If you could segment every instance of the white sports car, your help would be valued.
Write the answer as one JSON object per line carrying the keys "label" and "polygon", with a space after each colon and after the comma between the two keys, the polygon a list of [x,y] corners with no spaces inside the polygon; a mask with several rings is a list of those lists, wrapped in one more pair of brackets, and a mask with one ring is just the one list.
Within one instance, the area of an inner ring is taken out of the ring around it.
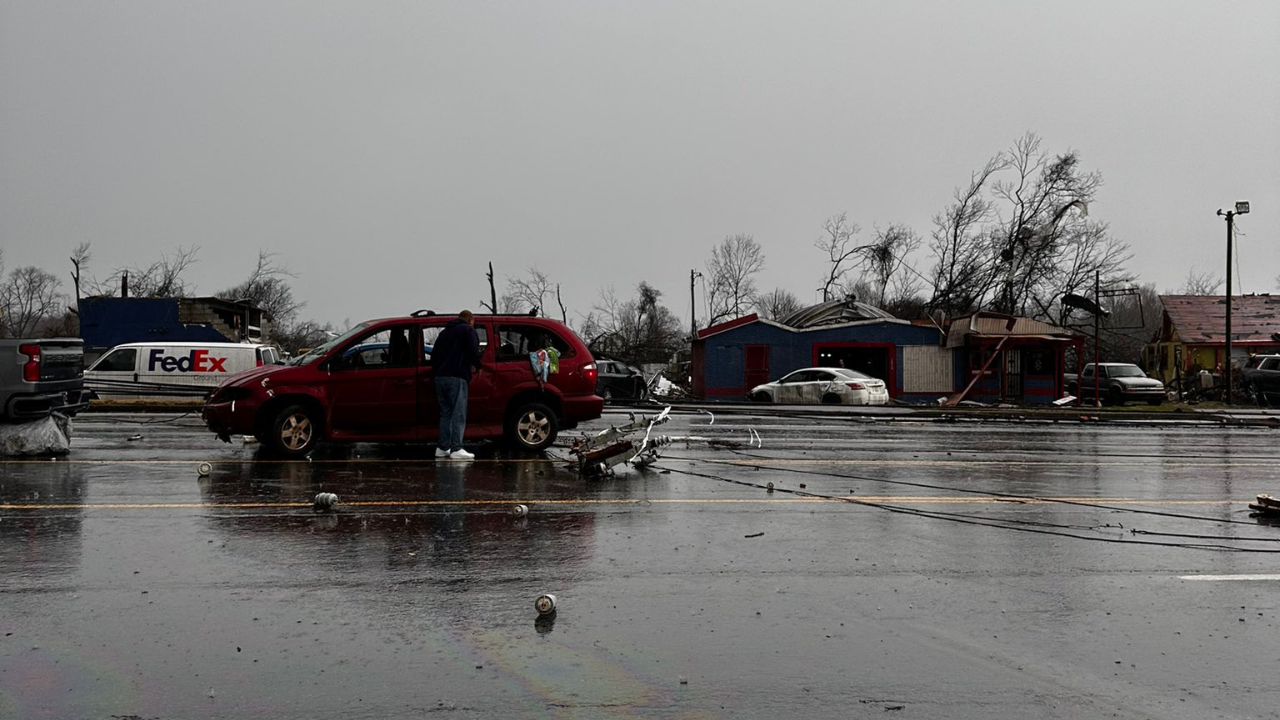
{"label": "white sports car", "polygon": [[861,405],[883,405],[888,403],[889,396],[886,385],[883,381],[853,370],[842,368],[816,367],[797,370],[775,381],[757,386],[747,395],[752,401],[793,404],[807,404],[811,403]]}

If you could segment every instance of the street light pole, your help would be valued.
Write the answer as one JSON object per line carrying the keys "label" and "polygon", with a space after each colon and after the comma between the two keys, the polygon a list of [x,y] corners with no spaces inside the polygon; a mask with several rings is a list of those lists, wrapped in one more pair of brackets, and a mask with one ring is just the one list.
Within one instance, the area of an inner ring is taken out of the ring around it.
{"label": "street light pole", "polygon": [[1225,356],[1223,368],[1225,392],[1225,404],[1232,405],[1232,370],[1231,363],[1232,341],[1232,268],[1233,234],[1234,216],[1241,214],[1246,214],[1251,210],[1248,201],[1237,201],[1233,211],[1218,210],[1216,215],[1225,216],[1227,225],[1226,282],[1225,335]]}

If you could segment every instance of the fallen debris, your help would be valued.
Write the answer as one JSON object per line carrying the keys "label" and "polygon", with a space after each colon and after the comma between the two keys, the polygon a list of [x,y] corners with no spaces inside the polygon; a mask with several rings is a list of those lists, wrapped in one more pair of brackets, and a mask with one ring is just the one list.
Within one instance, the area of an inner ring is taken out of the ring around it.
{"label": "fallen debris", "polygon": [[0,455],[62,455],[70,452],[71,426],[70,418],[59,413],[54,413],[47,417],[39,420],[15,424],[0,424]]}
{"label": "fallen debris", "polygon": [[551,594],[543,594],[536,599],[535,604],[535,608],[540,615],[549,615],[555,613],[557,609],[557,599],[555,595]]}
{"label": "fallen debris", "polygon": [[321,512],[332,511],[338,503],[338,496],[330,492],[320,492],[315,497],[313,506],[316,511]]}
{"label": "fallen debris", "polygon": [[754,538],[761,537],[766,533],[762,532],[757,533],[744,535],[744,538],[749,539]]}
{"label": "fallen debris", "polygon": [[[672,442],[668,436],[652,436],[652,428],[669,421],[671,407],[667,407],[655,417],[629,415],[631,421],[624,425],[611,427],[596,434],[576,440],[570,447],[570,455],[576,455],[580,474],[598,477],[610,474],[617,465],[632,464],[638,467],[645,467],[658,459],[660,449]],[[631,434],[637,433],[642,430],[645,434],[638,444],[626,437]]]}
{"label": "fallen debris", "polygon": [[1256,502],[1248,505],[1249,508],[1255,512],[1251,515],[1255,517],[1261,516],[1272,518],[1280,518],[1280,499],[1275,498],[1267,494],[1260,494],[1256,496]]}

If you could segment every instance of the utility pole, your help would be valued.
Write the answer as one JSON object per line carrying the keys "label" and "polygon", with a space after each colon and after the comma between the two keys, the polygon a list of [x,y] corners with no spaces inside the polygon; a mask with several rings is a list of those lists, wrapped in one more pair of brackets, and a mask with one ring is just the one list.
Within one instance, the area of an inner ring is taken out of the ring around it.
{"label": "utility pole", "polygon": [[695,278],[702,277],[702,273],[695,270],[691,269],[690,274],[690,287],[691,331],[690,340],[696,339],[696,313],[695,290]]}
{"label": "utility pole", "polygon": [[[1101,368],[1100,363],[1100,320],[1101,312],[1094,312],[1094,388],[1095,408],[1101,408],[1100,385]],[[1100,271],[1095,270],[1094,303],[1101,309],[1100,296]]]}
{"label": "utility pole", "polygon": [[1225,357],[1223,365],[1223,372],[1225,391],[1224,401],[1228,405],[1232,405],[1232,369],[1231,364],[1232,342],[1232,268],[1233,234],[1234,216],[1241,214],[1246,214],[1251,210],[1248,201],[1237,201],[1234,211],[1228,211],[1218,210],[1216,215],[1225,216],[1227,225],[1226,280],[1225,329]]}

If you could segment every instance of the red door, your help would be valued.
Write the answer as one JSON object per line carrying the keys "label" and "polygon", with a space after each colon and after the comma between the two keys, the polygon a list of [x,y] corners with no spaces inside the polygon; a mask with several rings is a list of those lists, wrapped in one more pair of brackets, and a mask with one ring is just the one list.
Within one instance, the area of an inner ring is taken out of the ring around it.
{"label": "red door", "polygon": [[329,422],[335,437],[366,437],[387,440],[415,440],[417,435],[417,399],[415,389],[419,372],[417,354],[412,351],[418,335],[413,325],[380,327],[350,343],[330,365],[326,383],[326,393],[329,399]]}
{"label": "red door", "polygon": [[745,345],[744,392],[749,392],[752,388],[769,381],[769,345],[758,344],[760,345]]}

